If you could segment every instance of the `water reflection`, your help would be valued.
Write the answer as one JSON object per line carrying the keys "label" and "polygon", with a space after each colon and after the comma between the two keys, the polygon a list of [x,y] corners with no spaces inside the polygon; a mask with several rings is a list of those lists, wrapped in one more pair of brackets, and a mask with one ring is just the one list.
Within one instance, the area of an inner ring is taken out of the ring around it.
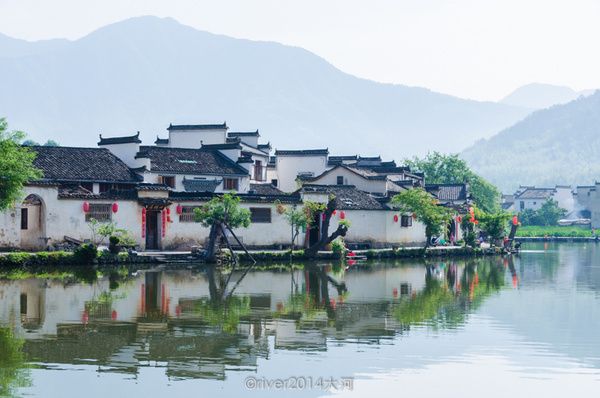
{"label": "water reflection", "polygon": [[[341,360],[347,376],[359,375],[373,361],[389,357],[383,353],[372,357],[363,347],[382,349],[408,339],[410,347],[403,345],[402,358],[392,353],[379,371],[384,373],[387,366],[415,367],[422,359],[442,361],[459,355],[462,346],[442,345],[445,355],[427,353],[432,344],[422,338],[430,333],[443,337],[466,328],[485,324],[486,333],[510,333],[512,347],[547,347],[595,367],[599,367],[598,307],[597,302],[598,261],[595,248],[551,246],[546,249],[526,246],[520,257],[474,259],[459,261],[427,261],[362,263],[349,267],[344,263],[314,263],[294,266],[280,265],[244,273],[209,268],[99,271],[88,269],[72,273],[46,271],[38,275],[5,272],[0,281],[0,319],[24,343],[18,349],[26,360],[39,364],[41,370],[70,369],[74,366],[95,366],[94,372],[137,379],[148,369],[160,369],[169,380],[226,380],[240,374],[257,373],[269,368],[268,361],[281,363],[282,352],[293,356],[293,361],[283,366],[293,375],[295,367],[307,362],[299,356],[319,355],[331,361],[340,347],[356,347],[357,351],[344,353]],[[490,346],[488,351],[508,356],[506,348]],[[365,360],[357,364],[350,359],[358,355]],[[494,320],[490,329],[487,318]]]}

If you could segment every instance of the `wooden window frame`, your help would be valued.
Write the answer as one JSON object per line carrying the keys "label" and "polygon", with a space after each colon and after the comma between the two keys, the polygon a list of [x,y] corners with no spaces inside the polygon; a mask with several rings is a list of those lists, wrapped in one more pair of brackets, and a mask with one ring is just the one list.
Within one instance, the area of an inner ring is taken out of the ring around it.
{"label": "wooden window frame", "polygon": [[89,209],[85,217],[85,221],[89,222],[92,218],[97,220],[99,222],[108,222],[112,220],[112,204],[89,204]]}
{"label": "wooden window frame", "polygon": [[402,215],[401,218],[401,227],[410,227],[412,226],[412,222],[413,220],[412,215]]}
{"label": "wooden window frame", "polygon": [[190,222],[195,222],[195,218],[194,211],[195,208],[200,208],[200,206],[182,206],[182,212],[179,216],[179,222],[185,222],[183,223]]}
{"label": "wooden window frame", "polygon": [[224,178],[223,181],[223,190],[228,191],[238,191],[239,189],[239,179],[235,178]]}

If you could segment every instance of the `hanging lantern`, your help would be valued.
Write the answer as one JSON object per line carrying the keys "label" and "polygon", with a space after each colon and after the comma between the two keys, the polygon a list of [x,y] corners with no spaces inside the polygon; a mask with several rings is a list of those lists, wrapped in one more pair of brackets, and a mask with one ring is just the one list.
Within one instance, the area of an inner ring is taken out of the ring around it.
{"label": "hanging lantern", "polygon": [[277,210],[279,214],[283,214],[284,212],[284,207],[281,205],[280,204],[277,208]]}
{"label": "hanging lantern", "polygon": [[118,205],[117,203],[113,203],[112,208],[113,213],[117,213],[118,209]]}
{"label": "hanging lantern", "polygon": [[398,222],[398,215],[394,215],[394,216],[393,220],[394,218],[394,222]]}
{"label": "hanging lantern", "polygon": [[474,214],[474,208],[473,207],[469,207],[469,212],[470,214]]}
{"label": "hanging lantern", "polygon": [[142,215],[146,215],[147,212],[146,208],[142,208]]}
{"label": "hanging lantern", "polygon": [[167,215],[167,222],[170,223],[171,221],[171,216],[169,215]]}
{"label": "hanging lantern", "polygon": [[517,225],[518,223],[518,218],[519,217],[515,216],[513,218],[513,225]]}
{"label": "hanging lantern", "polygon": [[474,223],[477,224],[478,224],[478,220],[475,220]]}
{"label": "hanging lantern", "polygon": [[458,216],[458,222],[461,223],[462,221],[462,217],[460,216]]}
{"label": "hanging lantern", "polygon": [[340,217],[342,220],[345,219],[345,212],[343,211],[340,212]]}
{"label": "hanging lantern", "polygon": [[84,213],[86,213],[87,214],[89,210],[89,204],[88,202],[84,202],[83,205],[83,209]]}
{"label": "hanging lantern", "polygon": [[332,214],[335,215],[337,215],[335,214],[337,213],[335,209]]}
{"label": "hanging lantern", "polygon": [[181,215],[182,213],[182,205],[180,204],[178,204],[176,208],[176,211],[178,215]]}
{"label": "hanging lantern", "polygon": [[167,215],[170,215],[171,212],[170,207],[167,207],[166,210]]}

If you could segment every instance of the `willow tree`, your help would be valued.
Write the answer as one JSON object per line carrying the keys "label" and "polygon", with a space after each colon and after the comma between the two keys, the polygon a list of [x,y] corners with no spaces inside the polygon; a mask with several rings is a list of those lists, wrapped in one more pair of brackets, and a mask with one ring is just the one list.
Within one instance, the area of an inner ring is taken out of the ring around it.
{"label": "willow tree", "polygon": [[431,237],[438,235],[444,230],[451,217],[449,211],[438,203],[425,189],[418,187],[404,191],[397,195],[391,200],[391,204],[397,207],[402,211],[412,213],[416,221],[422,223],[425,227],[426,239],[425,248],[428,247]]}
{"label": "willow tree", "polygon": [[200,223],[205,227],[210,227],[209,241],[205,261],[210,262],[215,262],[216,249],[215,251],[218,236],[227,236],[227,230],[230,230],[242,227],[247,228],[251,223],[250,219],[251,213],[249,209],[240,208],[241,198],[232,191],[220,197],[216,197],[212,199],[201,208],[194,209],[195,221]]}

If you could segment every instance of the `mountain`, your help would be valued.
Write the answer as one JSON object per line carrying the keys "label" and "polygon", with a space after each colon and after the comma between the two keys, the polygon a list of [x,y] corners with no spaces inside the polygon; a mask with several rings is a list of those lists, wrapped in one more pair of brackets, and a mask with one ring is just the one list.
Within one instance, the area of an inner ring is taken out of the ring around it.
{"label": "mountain", "polygon": [[557,185],[593,185],[600,175],[600,96],[600,90],[587,97],[581,97],[569,103],[534,112],[524,120],[488,139],[481,140],[465,150],[460,155],[474,171],[499,188],[505,193],[512,193],[521,185],[534,185],[538,187],[553,187]]}
{"label": "mountain", "polygon": [[59,39],[45,40],[33,42],[29,42],[24,40],[16,39],[0,34],[0,57],[8,57],[13,58],[35,54],[38,54],[55,50],[69,43],[68,39]]}
{"label": "mountain", "polygon": [[40,142],[53,139],[66,146],[95,146],[101,133],[104,137],[135,134],[137,130],[145,144],[153,143],[157,137],[166,138],[168,124],[207,124],[227,122],[232,131],[260,131],[262,141],[270,141],[276,149],[328,148],[334,154],[381,155],[388,160],[425,154],[429,150],[457,153],[480,138],[489,136],[525,117],[531,111],[523,108],[489,102],[477,102],[436,93],[424,88],[377,83],[345,74],[321,58],[303,49],[274,43],[237,39],[195,30],[168,18],[138,17],[104,27],[76,41],[47,43],[43,51],[22,49],[27,42],[11,43],[3,39],[0,43],[0,71],[0,116],[6,117],[10,128],[25,131],[31,139]]}
{"label": "mountain", "polygon": [[554,105],[567,103],[572,101],[583,95],[586,96],[593,94],[594,90],[585,90],[578,92],[568,87],[537,83],[533,83],[520,87],[498,102],[508,105],[533,109],[541,109],[548,108]]}

